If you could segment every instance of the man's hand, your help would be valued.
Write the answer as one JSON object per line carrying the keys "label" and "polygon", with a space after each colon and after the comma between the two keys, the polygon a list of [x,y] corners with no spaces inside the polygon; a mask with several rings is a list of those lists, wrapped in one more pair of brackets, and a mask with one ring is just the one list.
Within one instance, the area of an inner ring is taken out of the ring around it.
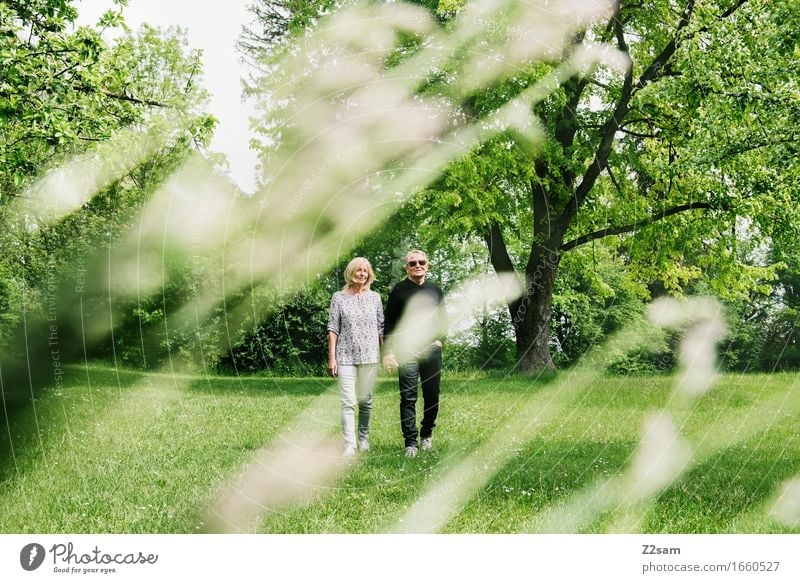
{"label": "man's hand", "polygon": [[391,373],[398,368],[398,364],[393,354],[388,354],[383,357],[383,365],[386,370]]}

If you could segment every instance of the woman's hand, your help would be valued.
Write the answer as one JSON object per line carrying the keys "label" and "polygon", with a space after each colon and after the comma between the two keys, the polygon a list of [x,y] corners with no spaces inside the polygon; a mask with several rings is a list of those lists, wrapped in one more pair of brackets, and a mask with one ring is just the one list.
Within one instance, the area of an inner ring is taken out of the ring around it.
{"label": "woman's hand", "polygon": [[335,358],[330,358],[327,366],[328,372],[331,377],[336,377],[338,372],[338,368],[337,363]]}

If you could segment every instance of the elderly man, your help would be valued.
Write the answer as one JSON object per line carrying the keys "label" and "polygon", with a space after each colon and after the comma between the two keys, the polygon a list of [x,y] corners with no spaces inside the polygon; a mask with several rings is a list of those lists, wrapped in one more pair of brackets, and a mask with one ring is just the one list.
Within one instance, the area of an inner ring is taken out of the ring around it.
{"label": "elderly man", "polygon": [[[429,268],[428,256],[421,250],[412,250],[406,255],[405,264],[407,278],[397,284],[390,292],[385,309],[385,337],[388,350],[396,349],[404,342],[397,338],[392,339],[392,334],[406,336],[406,344],[424,339],[423,346],[419,346],[398,360],[393,351],[384,354],[383,363],[387,370],[399,369],[400,407],[401,427],[405,444],[405,457],[416,457],[419,444],[424,451],[432,448],[432,434],[438,414],[442,357],[442,342],[447,326],[443,291],[425,279]],[[417,431],[416,403],[418,396],[418,382],[422,388],[424,412],[421,427]],[[402,320],[403,331],[397,330]],[[412,309],[406,313],[410,303]]]}

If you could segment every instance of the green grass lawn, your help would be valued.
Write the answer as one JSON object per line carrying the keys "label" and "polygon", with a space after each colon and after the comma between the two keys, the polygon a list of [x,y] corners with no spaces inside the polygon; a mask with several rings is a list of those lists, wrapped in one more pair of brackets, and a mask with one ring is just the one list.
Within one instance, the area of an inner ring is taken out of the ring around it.
{"label": "green grass lawn", "polygon": [[[247,532],[282,533],[315,533],[415,531],[414,508],[425,517],[425,499],[455,501],[434,531],[480,533],[551,532],[745,533],[800,532],[800,500],[782,499],[778,516],[772,510],[784,484],[800,474],[800,393],[797,374],[723,376],[711,390],[690,407],[674,402],[672,377],[597,377],[583,384],[564,372],[549,383],[516,377],[450,376],[443,381],[441,410],[433,450],[413,459],[403,458],[395,379],[381,378],[375,394],[371,451],[346,467],[335,482],[310,488],[302,503],[264,509]],[[183,533],[204,531],[208,510],[220,491],[263,446],[293,439],[286,428],[324,395],[332,405],[310,419],[323,432],[336,437],[339,424],[335,385],[328,379],[201,377],[136,372],[96,366],[70,369],[61,387],[48,390],[0,439],[4,462],[0,490],[0,531],[6,533]],[[642,421],[657,410],[667,411],[689,452],[686,463],[652,493],[625,494],[636,480],[623,480],[642,439]]]}

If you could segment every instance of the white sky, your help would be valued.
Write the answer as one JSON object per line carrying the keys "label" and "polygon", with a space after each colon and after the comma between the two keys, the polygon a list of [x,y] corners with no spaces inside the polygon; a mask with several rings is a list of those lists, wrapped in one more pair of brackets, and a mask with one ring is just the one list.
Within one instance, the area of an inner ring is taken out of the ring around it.
{"label": "white sky", "polygon": [[[227,154],[229,161],[231,178],[246,192],[254,192],[256,155],[248,149],[250,134],[248,124],[248,113],[241,101],[241,78],[246,75],[246,67],[241,64],[233,46],[243,24],[249,20],[246,10],[247,0],[131,0],[123,13],[127,24],[134,32],[143,23],[165,28],[171,25],[177,25],[186,30],[190,47],[203,50],[204,85],[212,95],[208,109],[219,121],[210,149]],[[78,12],[78,24],[94,25],[101,14],[115,7],[111,0],[77,0],[74,4]]]}

